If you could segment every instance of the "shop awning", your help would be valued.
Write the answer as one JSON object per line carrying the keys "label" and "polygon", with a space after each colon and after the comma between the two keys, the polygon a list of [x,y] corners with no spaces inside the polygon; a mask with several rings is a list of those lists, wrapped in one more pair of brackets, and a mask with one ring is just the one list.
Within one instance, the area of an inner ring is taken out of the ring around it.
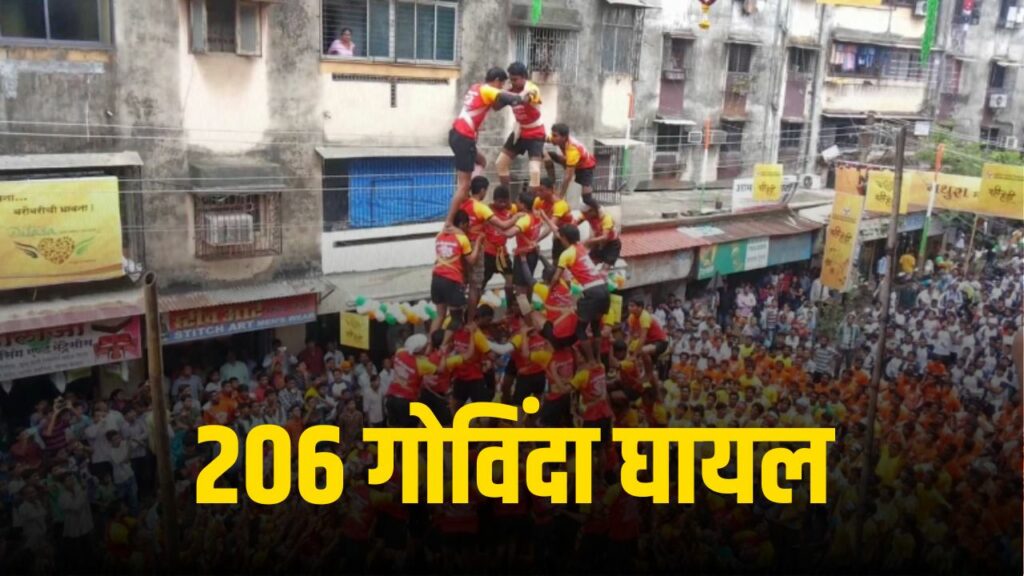
{"label": "shop awning", "polygon": [[644,256],[689,249],[711,244],[706,240],[685,235],[675,228],[664,228],[660,229],[654,229],[627,231],[621,233],[620,238],[622,245],[621,255],[625,258]]}
{"label": "shop awning", "polygon": [[659,116],[654,119],[655,124],[659,124],[677,126],[694,126],[697,124],[693,121],[680,118],[665,118]]}
{"label": "shop awning", "polygon": [[450,147],[444,146],[424,146],[388,147],[342,146],[317,146],[315,151],[325,160],[339,160],[359,158],[413,157],[452,157],[453,153]]}
{"label": "shop awning", "polygon": [[0,333],[7,333],[24,331],[117,318],[139,315],[144,313],[142,289],[130,288],[100,293],[79,295],[73,297],[0,305]]}
{"label": "shop awning", "polygon": [[680,233],[696,240],[701,240],[708,244],[719,244],[751,238],[793,235],[818,229],[823,226],[821,223],[799,216],[791,212],[785,212],[781,214],[761,214],[756,217],[750,217],[716,221],[711,222],[706,225],[680,229]]}
{"label": "shop awning", "polygon": [[324,294],[335,290],[333,284],[321,278],[285,280],[258,285],[247,285],[238,287],[188,292],[176,294],[160,294],[159,299],[159,308],[161,312],[168,312],[272,299],[307,294]]}
{"label": "shop awning", "polygon": [[245,159],[221,159],[208,158],[190,162],[189,173],[192,183],[192,192],[200,193],[205,192],[220,194],[232,192],[277,192],[288,189],[287,174],[281,166],[275,163]]}

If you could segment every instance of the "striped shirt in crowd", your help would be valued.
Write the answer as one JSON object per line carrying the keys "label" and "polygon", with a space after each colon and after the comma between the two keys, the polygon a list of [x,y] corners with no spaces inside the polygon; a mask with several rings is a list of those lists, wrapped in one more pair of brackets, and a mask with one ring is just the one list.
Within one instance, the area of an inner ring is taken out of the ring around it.
{"label": "striped shirt in crowd", "polygon": [[829,374],[831,374],[833,370],[834,351],[830,347],[820,346],[815,349],[813,359],[815,372]]}

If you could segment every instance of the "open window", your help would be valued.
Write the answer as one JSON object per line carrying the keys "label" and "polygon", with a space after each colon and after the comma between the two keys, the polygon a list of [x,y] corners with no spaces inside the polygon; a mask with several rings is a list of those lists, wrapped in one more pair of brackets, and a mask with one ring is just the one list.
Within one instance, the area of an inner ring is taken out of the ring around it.
{"label": "open window", "polygon": [[216,53],[233,53],[244,56],[262,56],[262,21],[261,14],[262,3],[243,0],[189,0],[190,49],[193,54]]}
{"label": "open window", "polygon": [[1,0],[0,5],[0,39],[6,41],[42,44],[112,44],[111,0]]}
{"label": "open window", "polygon": [[451,0],[322,0],[322,54],[328,58],[367,60],[388,60],[413,63],[453,64],[457,59],[458,2]]}
{"label": "open window", "polygon": [[526,27],[514,28],[514,39],[516,60],[525,63],[530,71],[546,75],[556,75],[561,81],[572,82],[576,79],[578,60],[578,43],[576,31],[550,28]]}

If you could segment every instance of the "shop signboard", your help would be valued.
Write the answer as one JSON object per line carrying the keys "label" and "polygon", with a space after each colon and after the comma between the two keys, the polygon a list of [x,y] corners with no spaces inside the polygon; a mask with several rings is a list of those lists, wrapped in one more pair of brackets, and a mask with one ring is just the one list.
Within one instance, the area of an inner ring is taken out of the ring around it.
{"label": "shop signboard", "polygon": [[368,351],[370,347],[370,337],[369,316],[365,314],[361,314],[354,312],[345,312],[341,314],[341,345]]}
{"label": "shop signboard", "polygon": [[164,317],[163,337],[164,343],[171,344],[218,337],[239,333],[249,332],[316,321],[317,295],[313,294],[299,295],[273,299],[169,312]]}
{"label": "shop signboard", "polygon": [[[862,242],[871,241],[887,238],[889,225],[891,218],[887,216],[862,221],[860,225],[860,239]],[[915,231],[922,229],[924,225],[925,216],[925,212],[915,212],[899,217],[899,233],[903,233]]]}
{"label": "shop signboard", "polygon": [[0,243],[0,290],[83,282],[115,278],[124,275],[118,181],[115,177],[93,177],[89,178],[25,180],[0,182],[0,229],[2,236]]}
{"label": "shop signboard", "polygon": [[762,268],[768,265],[769,237],[763,237],[701,247],[697,278],[701,280],[713,277],[716,272],[723,275]]}
{"label": "shop signboard", "polygon": [[793,235],[772,237],[770,241],[768,256],[768,266],[808,260],[811,258],[814,236],[811,232]]}
{"label": "shop signboard", "polygon": [[3,334],[0,334],[0,381],[53,373],[142,358],[140,316],[129,317]]}
{"label": "shop signboard", "polygon": [[755,178],[739,178],[733,180],[731,211],[735,212],[757,207],[788,203],[795,194],[798,186],[798,181],[796,175],[783,175],[781,179],[781,197],[774,201],[763,201],[755,200]]}

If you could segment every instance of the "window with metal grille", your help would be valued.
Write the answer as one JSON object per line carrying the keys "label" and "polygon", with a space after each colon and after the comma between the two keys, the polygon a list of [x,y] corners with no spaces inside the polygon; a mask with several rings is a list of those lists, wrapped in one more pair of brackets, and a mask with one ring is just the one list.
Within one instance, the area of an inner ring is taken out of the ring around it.
{"label": "window with metal grille", "polygon": [[816,51],[799,48],[789,48],[789,55],[788,68],[790,74],[805,75],[813,74],[816,61]]}
{"label": "window with metal grille", "polygon": [[751,69],[751,65],[753,50],[753,46],[745,44],[728,44],[728,54],[727,71],[731,73],[749,73]]}
{"label": "window with metal grille", "polygon": [[[434,63],[454,63],[457,55],[457,1],[411,0],[322,0],[322,52],[328,57]],[[352,45],[348,47],[341,45],[340,40],[345,31],[350,32]]]}
{"label": "window with metal grille", "polygon": [[261,56],[261,3],[238,0],[189,0],[190,49],[192,53],[234,53],[245,56]]}
{"label": "window with metal grille", "polygon": [[982,142],[982,148],[986,150],[996,149],[1000,143],[1000,129],[996,127],[984,126],[980,130],[980,139]]}
{"label": "window with metal grille", "polygon": [[721,123],[721,130],[725,132],[725,139],[721,146],[721,152],[740,152],[743,138],[744,122],[734,121],[723,121]]}
{"label": "window with metal grille", "polygon": [[799,123],[781,122],[779,146],[780,150],[794,150],[799,149],[802,141],[803,125]]}
{"label": "window with metal grille", "polygon": [[212,259],[231,257],[244,257],[280,254],[282,249],[280,193],[226,194],[193,194],[195,208],[196,254],[197,258]]}
{"label": "window with metal grille", "polygon": [[595,142],[594,153],[597,163],[593,184],[593,198],[603,205],[617,205],[621,203],[621,192],[628,184],[630,171],[629,166],[629,156],[627,148],[620,146],[612,146],[602,145]]}
{"label": "window with metal grille", "polygon": [[444,220],[455,184],[454,160],[444,157],[374,158],[325,160],[323,182],[323,207],[325,232],[351,228],[372,228]]}
{"label": "window with metal grille", "polygon": [[577,33],[573,31],[543,28],[521,27],[514,30],[516,60],[526,64],[530,71],[548,75],[557,74],[557,80],[565,82],[574,82],[576,78],[578,57],[578,40]]}
{"label": "window with metal grille", "polygon": [[616,7],[606,6],[603,17],[602,69],[605,73],[630,75],[636,79],[638,69],[640,46],[642,34],[643,11],[632,7]]}
{"label": "window with metal grille", "polygon": [[112,42],[111,27],[111,0],[1,0],[0,5],[0,37],[5,41],[51,44],[78,43],[107,44]]}

